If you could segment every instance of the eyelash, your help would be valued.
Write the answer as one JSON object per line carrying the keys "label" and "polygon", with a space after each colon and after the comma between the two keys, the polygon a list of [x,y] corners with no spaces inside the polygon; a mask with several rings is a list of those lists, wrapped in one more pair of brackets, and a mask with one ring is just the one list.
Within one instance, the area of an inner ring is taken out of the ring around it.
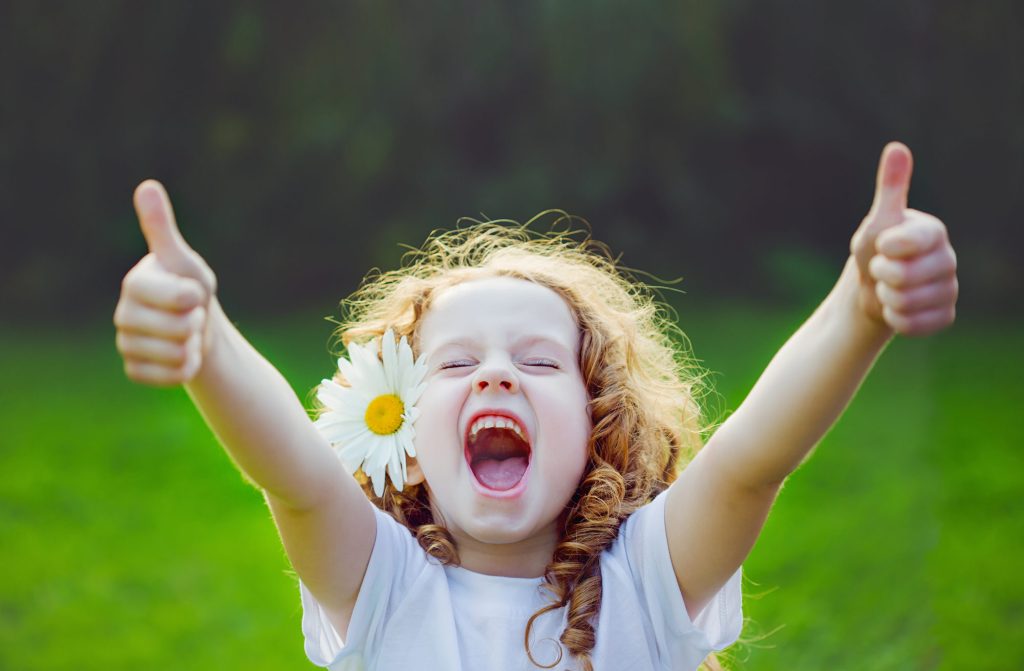
{"label": "eyelash", "polygon": [[[528,359],[523,361],[523,365],[547,367],[557,369],[560,367],[555,361],[548,359]],[[473,361],[465,360],[456,360],[442,363],[439,367],[440,370],[463,367],[474,365]]]}
{"label": "eyelash", "polygon": [[443,362],[437,369],[442,370],[453,368],[462,367],[468,366],[473,364],[466,360],[457,360],[455,361]]}

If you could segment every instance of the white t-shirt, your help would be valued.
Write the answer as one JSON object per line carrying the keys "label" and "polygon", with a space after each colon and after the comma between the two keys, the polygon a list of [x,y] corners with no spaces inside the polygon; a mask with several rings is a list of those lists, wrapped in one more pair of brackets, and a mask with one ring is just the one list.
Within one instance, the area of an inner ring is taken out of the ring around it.
{"label": "white t-shirt", "polygon": [[[347,642],[343,642],[308,589],[300,582],[306,654],[313,664],[335,671],[388,671],[404,669],[423,671],[540,671],[527,657],[523,638],[528,618],[547,603],[542,578],[515,578],[483,575],[458,567],[445,567],[425,553],[407,529],[376,508],[377,537],[349,625]],[[664,523],[666,491],[624,521],[618,537],[600,558],[603,592],[592,656],[595,671],[686,671],[696,669],[709,652],[725,648],[738,638],[742,625],[740,568],[693,622],[689,621],[670,560]],[[531,653],[540,664],[552,664],[562,648],[562,659],[553,671],[577,670],[574,660],[557,641],[566,624],[564,607],[536,619],[531,634]]]}

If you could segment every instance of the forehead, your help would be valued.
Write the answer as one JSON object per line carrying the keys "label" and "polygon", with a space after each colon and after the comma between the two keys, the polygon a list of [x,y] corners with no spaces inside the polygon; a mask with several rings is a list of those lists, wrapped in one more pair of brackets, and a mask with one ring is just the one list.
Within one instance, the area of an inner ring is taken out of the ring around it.
{"label": "forehead", "polygon": [[454,340],[493,339],[513,341],[522,337],[539,337],[554,340],[572,352],[576,351],[579,340],[579,330],[569,306],[561,296],[550,288],[522,279],[507,277],[493,277],[466,281],[445,289],[435,296],[418,329],[419,343],[423,351],[429,351]]}

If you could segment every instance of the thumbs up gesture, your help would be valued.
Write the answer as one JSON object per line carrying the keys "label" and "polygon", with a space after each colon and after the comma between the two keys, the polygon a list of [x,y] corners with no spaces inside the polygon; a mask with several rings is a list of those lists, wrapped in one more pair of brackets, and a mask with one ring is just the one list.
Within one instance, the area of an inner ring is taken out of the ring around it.
{"label": "thumbs up gesture", "polygon": [[870,210],[852,238],[851,251],[859,273],[860,285],[858,299],[860,306],[870,318],[883,323],[898,333],[913,336],[928,335],[949,326],[955,320],[955,304],[958,294],[955,254],[949,240],[945,225],[937,217],[906,207],[913,164],[912,155],[905,145],[892,141],[883,150],[878,170],[875,196]]}
{"label": "thumbs up gesture", "polygon": [[207,264],[186,242],[179,232],[167,193],[159,182],[149,180],[139,185],[134,194],[134,203],[141,229],[150,251],[127,274],[122,283],[122,292],[114,314],[117,347],[123,358],[126,375],[132,380],[155,386],[169,386],[188,382],[198,374],[209,345],[208,316],[216,289],[216,278]]}

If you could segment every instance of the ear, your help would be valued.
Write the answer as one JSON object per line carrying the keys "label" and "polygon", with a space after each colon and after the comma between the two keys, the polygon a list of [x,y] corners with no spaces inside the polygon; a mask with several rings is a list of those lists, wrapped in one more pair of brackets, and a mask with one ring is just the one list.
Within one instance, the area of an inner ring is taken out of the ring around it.
{"label": "ear", "polygon": [[407,461],[407,474],[406,485],[415,485],[423,483],[425,481],[425,477],[419,464],[417,458],[409,457]]}

